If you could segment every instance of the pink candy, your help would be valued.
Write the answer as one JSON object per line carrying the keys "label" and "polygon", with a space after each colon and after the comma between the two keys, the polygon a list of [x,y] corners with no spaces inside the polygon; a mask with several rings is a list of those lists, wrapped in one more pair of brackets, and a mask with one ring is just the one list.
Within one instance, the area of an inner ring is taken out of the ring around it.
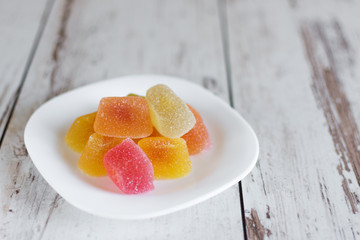
{"label": "pink candy", "polygon": [[149,159],[146,155],[141,149],[134,141],[129,138],[127,138],[118,145],[111,149],[105,154],[104,158],[104,162],[105,168],[108,174],[111,179],[123,193],[128,194],[136,194],[146,192],[154,189],[153,180],[154,182],[154,170],[152,165]]}

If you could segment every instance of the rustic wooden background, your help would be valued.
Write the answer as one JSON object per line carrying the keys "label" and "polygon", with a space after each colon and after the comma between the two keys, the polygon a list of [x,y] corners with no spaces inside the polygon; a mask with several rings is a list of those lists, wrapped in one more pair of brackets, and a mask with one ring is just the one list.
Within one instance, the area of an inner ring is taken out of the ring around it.
{"label": "rustic wooden background", "polygon": [[[0,0],[0,239],[265,239],[360,239],[360,101],[360,2],[355,0],[183,0],[138,0],[130,1],[108,0],[57,0]],[[71,206],[56,193],[39,174],[28,156],[23,140],[24,126],[35,109],[47,100],[72,88],[109,78],[138,73],[166,74],[184,78],[202,85],[232,105],[254,128],[260,140],[260,156],[256,167],[241,183],[206,201],[184,210],[165,216],[146,220],[130,221],[109,220],[90,215]]]}

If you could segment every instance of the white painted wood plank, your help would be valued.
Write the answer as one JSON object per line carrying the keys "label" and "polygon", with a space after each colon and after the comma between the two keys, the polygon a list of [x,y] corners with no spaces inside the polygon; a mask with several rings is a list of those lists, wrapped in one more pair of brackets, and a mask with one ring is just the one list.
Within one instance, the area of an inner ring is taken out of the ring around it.
{"label": "white painted wood plank", "polygon": [[[353,31],[351,42],[352,49],[358,49],[360,45],[356,34],[360,28],[360,23],[351,23],[347,20],[356,19],[360,10],[358,3],[341,1],[309,1],[306,6],[299,1],[270,1],[228,1],[227,5],[233,87],[235,99],[235,106],[254,126],[260,141],[260,158],[256,167],[243,183],[248,239],[356,239],[360,238],[359,197],[360,193],[356,173],[350,162],[359,160],[356,155],[349,154],[352,146],[342,128],[344,124],[340,121],[331,122],[327,116],[339,114],[339,120],[344,113],[336,109],[336,98],[328,97],[333,88],[337,94],[344,83],[346,94],[340,100],[350,97],[350,102],[359,101],[359,96],[354,96],[354,91],[360,87],[355,66],[341,64],[344,56],[352,56],[358,67],[359,53],[347,54],[345,48],[336,43],[341,38],[332,24],[337,22],[346,29]],[[321,68],[331,69],[332,56],[336,63],[339,84],[331,87],[323,85],[318,88],[326,93],[319,97],[314,86],[317,81],[329,82],[321,73],[318,77],[313,73]],[[330,126],[338,127],[339,140],[344,140],[346,160],[342,160],[340,153],[335,149],[337,144]],[[324,42],[313,27],[318,24],[328,39]],[[310,45],[312,49],[312,55],[318,63],[314,68],[306,50]],[[332,109],[325,109],[319,99],[333,101],[328,104]],[[306,29],[311,43],[306,44],[306,37],[301,33]],[[353,114],[351,109],[345,110],[359,122],[359,115]],[[347,163],[349,170],[342,170]],[[329,44],[327,55],[325,43]],[[359,129],[354,125],[355,133]],[[354,89],[349,91],[351,85]],[[353,134],[355,141],[357,136]]]}
{"label": "white painted wood plank", "polygon": [[0,51],[1,55],[0,62],[0,138],[2,134],[9,115],[10,110],[13,104],[17,89],[21,81],[22,75],[24,72],[31,49],[34,42],[37,31],[40,24],[41,17],[45,7],[46,0],[25,1],[17,0],[12,1],[0,1]]}
{"label": "white painted wood plank", "polygon": [[[315,2],[311,1],[301,1],[297,3],[293,10],[294,15],[296,16],[299,22],[312,24],[316,23],[322,25],[327,36],[330,40],[330,46],[336,56],[335,61],[337,66],[337,70],[343,79],[342,86],[351,104],[351,108],[358,126],[360,126],[360,104],[359,95],[360,87],[358,81],[360,73],[360,49],[360,21],[358,16],[360,7],[360,3],[356,2],[337,1],[333,1],[330,8],[328,5],[328,1],[320,0]],[[322,11],[316,11],[316,9],[322,9]]]}
{"label": "white painted wood plank", "polygon": [[185,210],[158,218],[138,221],[119,221],[100,218],[85,213],[71,206],[55,193],[40,176],[27,155],[23,145],[23,130],[27,120],[35,109],[46,100],[60,93],[78,86],[108,78],[129,74],[148,73],[176,75],[206,86],[226,101],[228,97],[219,23],[216,1],[124,1],[110,0],[100,2],[94,1],[58,1],[55,5],[38,49],[1,150],[0,167],[8,173],[0,176],[2,192],[7,191],[12,197],[7,199],[7,204],[1,215],[1,231],[12,239],[169,239],[241,239],[243,235],[238,190],[237,185],[209,200]]}

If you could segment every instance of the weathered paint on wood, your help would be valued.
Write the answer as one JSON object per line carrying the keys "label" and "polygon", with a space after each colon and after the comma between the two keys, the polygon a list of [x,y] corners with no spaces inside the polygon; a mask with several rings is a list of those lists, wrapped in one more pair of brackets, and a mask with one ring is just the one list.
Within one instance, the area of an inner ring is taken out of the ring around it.
{"label": "weathered paint on wood", "polygon": [[[348,99],[341,85],[344,80],[338,71],[338,66],[336,62],[337,56],[335,52],[337,49],[332,46],[329,39],[326,26],[318,22],[315,22],[311,24],[307,24],[302,27],[302,33],[307,54],[313,73],[313,91],[318,102],[323,111],[328,124],[329,130],[333,140],[335,151],[340,157],[341,161],[337,167],[339,174],[343,177],[342,186],[347,200],[351,209],[354,214],[358,212],[359,197],[357,191],[350,191],[349,187],[352,183],[351,179],[346,178],[343,171],[351,172],[355,175],[357,182],[356,187],[360,186],[360,152],[358,149],[360,145],[360,134]],[[334,22],[329,26],[330,30],[335,31],[335,37],[339,39],[333,39],[341,44],[339,46],[343,51],[348,52],[349,45],[343,35],[340,26],[338,22]],[[325,53],[325,57],[321,54],[317,54],[321,51]]]}
{"label": "weathered paint on wood", "polygon": [[[260,1],[227,1],[229,42],[235,107],[253,124],[260,139],[260,157],[257,166],[243,182],[247,232],[248,239],[358,239],[360,235],[358,168],[359,163],[358,132],[359,114],[352,108],[351,104],[360,100],[348,86],[359,88],[358,71],[359,54],[355,52],[359,45],[357,34],[360,29],[359,23],[352,23],[360,9],[360,5],[356,3],[311,1],[307,2],[293,1],[274,1],[267,3]],[[343,30],[344,25],[353,35],[351,41]],[[347,97],[348,93],[352,96],[352,100]]]}
{"label": "weathered paint on wood", "polygon": [[49,187],[36,170],[27,154],[23,144],[23,132],[26,122],[32,113],[40,104],[53,97],[72,88],[92,82],[128,74],[151,73],[175,75],[203,85],[225,100],[228,96],[217,5],[217,1],[129,1],[125,2],[113,1],[78,1],[68,0],[55,3],[15,111],[12,118],[1,149],[1,168],[7,172],[0,180],[2,188],[8,192],[5,196],[6,203],[1,214],[1,233],[11,239],[110,239],[116,237],[127,239],[232,239],[243,236],[238,188],[235,186],[214,198],[185,210],[158,218],[139,221],[117,221],[92,216],[73,207],[65,201]]}

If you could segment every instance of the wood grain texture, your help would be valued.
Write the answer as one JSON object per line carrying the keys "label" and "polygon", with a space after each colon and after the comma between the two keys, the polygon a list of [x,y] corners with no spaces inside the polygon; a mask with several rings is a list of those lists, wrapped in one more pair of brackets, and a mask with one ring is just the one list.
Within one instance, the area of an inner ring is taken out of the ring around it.
{"label": "wood grain texture", "polygon": [[1,139],[13,105],[18,94],[18,89],[23,79],[23,74],[29,62],[29,57],[38,31],[41,24],[41,19],[45,6],[46,0],[36,0],[31,2],[26,2],[18,0],[12,1],[0,1],[0,50],[1,54],[0,63],[0,139]]}
{"label": "wood grain texture", "polygon": [[[339,173],[343,178],[342,184],[345,196],[354,214],[359,211],[357,206],[360,202],[357,192],[350,191],[349,186],[353,182],[346,178],[343,171],[352,172],[355,176],[357,181],[356,188],[360,185],[360,152],[358,149],[360,145],[360,134],[348,99],[341,85],[342,80],[335,60],[337,57],[335,52],[337,47],[332,45],[327,32],[327,26],[317,22],[311,24],[307,24],[302,27],[302,33],[309,61],[311,65],[313,73],[313,88],[315,96],[324,112],[333,141],[336,152],[340,156],[341,161],[337,167]],[[330,30],[335,31],[335,40],[343,51],[348,52],[349,46],[338,22],[333,22],[330,26]],[[325,54],[326,58],[321,54],[321,50]],[[349,58],[350,64],[353,59]],[[324,59],[327,60],[325,64]]]}
{"label": "wood grain texture", "polygon": [[358,168],[358,139],[359,113],[358,109],[359,95],[354,92],[359,89],[359,52],[359,23],[353,23],[360,9],[359,3],[342,1],[272,1],[268,3],[261,1],[227,1],[228,26],[234,100],[236,109],[253,124],[260,140],[260,158],[255,168],[243,182],[247,232],[248,239],[356,239],[360,238],[359,219],[359,185],[357,180]]}
{"label": "wood grain texture", "polygon": [[175,75],[203,85],[225,100],[228,98],[218,14],[216,1],[119,1],[115,0],[99,1],[76,1],[68,0],[55,3],[15,111],[6,134],[1,152],[0,166],[6,173],[0,177],[2,199],[6,202],[0,215],[1,234],[11,239],[111,239],[115,238],[128,239],[235,239],[243,236],[238,189],[237,185],[207,201],[182,211],[158,218],[138,221],[122,221],[110,220],[93,216],[74,208],[53,191],[37,172],[26,152],[23,142],[23,132],[25,124],[35,109],[48,99],[75,87],[108,78],[129,74],[150,73]]}

